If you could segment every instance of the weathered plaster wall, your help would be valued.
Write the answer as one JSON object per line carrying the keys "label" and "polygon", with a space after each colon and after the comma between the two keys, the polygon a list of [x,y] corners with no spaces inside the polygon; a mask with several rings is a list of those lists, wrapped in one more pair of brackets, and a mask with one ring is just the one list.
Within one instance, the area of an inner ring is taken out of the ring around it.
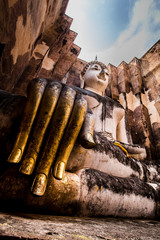
{"label": "weathered plaster wall", "polygon": [[59,80],[64,76],[81,50],[73,42],[77,34],[73,32],[69,29],[72,21],[72,19],[64,14],[67,6],[68,0],[23,0],[25,1],[17,0],[1,0],[0,3],[0,47],[0,88],[14,93],[25,94],[28,83],[33,77],[41,76],[50,77],[55,77]]}

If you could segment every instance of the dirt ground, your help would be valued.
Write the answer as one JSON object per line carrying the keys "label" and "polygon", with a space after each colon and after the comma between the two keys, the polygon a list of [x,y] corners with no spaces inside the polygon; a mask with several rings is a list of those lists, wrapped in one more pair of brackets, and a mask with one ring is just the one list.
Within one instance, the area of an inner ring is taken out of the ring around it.
{"label": "dirt ground", "polygon": [[80,217],[54,216],[46,215],[19,213],[4,213],[0,212],[0,239],[6,240],[11,239],[11,240],[22,239],[38,239],[36,240],[47,239],[64,239],[71,240],[69,239],[81,240],[79,239],[88,240],[98,239],[113,240],[160,240],[160,221],[152,220],[129,219],[115,218],[96,218]]}

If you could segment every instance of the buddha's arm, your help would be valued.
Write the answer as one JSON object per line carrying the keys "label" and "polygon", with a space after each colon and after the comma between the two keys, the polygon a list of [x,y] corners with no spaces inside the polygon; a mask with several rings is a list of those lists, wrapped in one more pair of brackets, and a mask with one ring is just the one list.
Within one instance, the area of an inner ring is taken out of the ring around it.
{"label": "buddha's arm", "polygon": [[126,131],[125,120],[125,110],[123,108],[115,106],[113,110],[113,121],[115,125],[115,129],[116,133],[115,132],[116,138],[116,140],[119,141],[123,142],[128,143]]}

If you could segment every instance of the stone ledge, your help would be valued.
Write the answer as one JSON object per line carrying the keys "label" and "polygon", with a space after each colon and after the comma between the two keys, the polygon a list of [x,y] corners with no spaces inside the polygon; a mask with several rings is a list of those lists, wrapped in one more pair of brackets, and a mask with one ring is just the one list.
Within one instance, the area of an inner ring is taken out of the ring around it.
{"label": "stone ledge", "polygon": [[76,217],[41,215],[37,214],[17,213],[4,213],[0,212],[0,239],[7,239],[14,240],[19,239],[24,240],[35,239],[39,240],[62,239],[70,240],[74,239],[95,240],[101,239],[110,240],[160,240],[160,222],[150,219],[146,220],[134,219],[110,218],[82,218]]}

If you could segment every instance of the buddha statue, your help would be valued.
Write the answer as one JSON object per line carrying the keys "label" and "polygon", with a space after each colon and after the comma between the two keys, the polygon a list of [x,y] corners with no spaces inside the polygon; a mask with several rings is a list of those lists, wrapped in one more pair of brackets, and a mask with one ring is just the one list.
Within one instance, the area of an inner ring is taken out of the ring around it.
{"label": "buddha statue", "polygon": [[[128,143],[124,122],[124,118],[125,110],[120,103],[104,95],[108,82],[108,69],[103,63],[96,61],[92,61],[86,65],[81,74],[81,88],[69,86],[50,79],[36,78],[29,85],[27,98],[10,94],[0,90],[0,96],[1,102],[0,106],[1,134],[1,155],[0,200],[3,205],[11,202],[15,206],[31,210],[44,211],[54,214],[97,216],[147,217],[152,218],[159,217],[159,195],[160,189],[158,184],[159,176],[156,166],[148,166],[142,161],[147,157],[145,148],[136,145],[132,145]],[[15,139],[15,144],[12,146],[13,139]],[[17,125],[20,123],[19,131]],[[16,130],[19,133],[15,136]]]}

